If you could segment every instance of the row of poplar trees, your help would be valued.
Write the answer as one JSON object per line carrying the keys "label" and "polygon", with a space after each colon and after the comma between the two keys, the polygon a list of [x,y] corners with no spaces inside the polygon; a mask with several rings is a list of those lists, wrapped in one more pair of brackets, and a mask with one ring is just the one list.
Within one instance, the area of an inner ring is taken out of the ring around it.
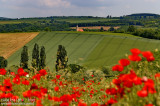
{"label": "row of poplar trees", "polygon": [[[39,47],[37,43],[35,43],[32,53],[32,63],[31,63],[33,68],[40,70],[40,69],[44,69],[44,68],[46,65],[46,55],[44,46],[41,47],[40,54],[39,51]],[[67,66],[68,59],[67,55],[67,51],[66,51],[64,46],[60,45],[59,44],[57,52],[57,56],[56,65],[55,64],[56,71],[63,69],[65,69]],[[28,47],[26,46],[24,46],[22,52],[21,51],[21,56],[20,67],[25,68],[23,69],[28,69],[28,62],[29,58],[28,53]]]}
{"label": "row of poplar trees", "polygon": [[[39,53],[39,47],[37,43],[35,43],[32,53],[32,63],[31,63],[33,68],[38,69],[44,69],[44,68],[46,65],[46,58],[45,47],[43,46],[41,46],[41,49]],[[28,62],[29,58],[28,53],[28,47],[26,46],[24,46],[22,51],[21,54],[20,67],[25,68],[23,69],[28,69]]]}

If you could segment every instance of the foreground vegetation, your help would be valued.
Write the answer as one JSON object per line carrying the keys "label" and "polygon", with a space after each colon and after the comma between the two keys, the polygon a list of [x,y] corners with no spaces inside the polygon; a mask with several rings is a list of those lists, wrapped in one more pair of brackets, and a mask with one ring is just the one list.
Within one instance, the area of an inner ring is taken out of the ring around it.
{"label": "foreground vegetation", "polygon": [[1,78],[0,79],[0,100],[1,105],[23,105],[27,104],[39,106],[48,105],[58,106],[56,105],[65,106],[70,106],[74,105],[81,106],[108,106],[112,105],[125,106],[129,105],[130,106],[134,105],[139,106],[159,106],[160,96],[159,97],[160,91],[160,71],[159,73],[160,63],[159,59],[160,57],[160,53],[157,49],[153,53],[149,51],[141,51],[138,49],[131,49],[131,54],[126,58],[120,59],[117,65],[113,66],[112,71],[115,74],[111,79],[106,76],[111,72],[111,70],[106,71],[98,70],[92,70],[82,69],[75,73],[73,73],[67,68],[64,70],[60,70],[55,73],[50,72],[47,70],[43,69],[39,71],[28,70],[24,70],[21,68],[18,69],[17,72],[9,72],[4,69],[0,69]]}

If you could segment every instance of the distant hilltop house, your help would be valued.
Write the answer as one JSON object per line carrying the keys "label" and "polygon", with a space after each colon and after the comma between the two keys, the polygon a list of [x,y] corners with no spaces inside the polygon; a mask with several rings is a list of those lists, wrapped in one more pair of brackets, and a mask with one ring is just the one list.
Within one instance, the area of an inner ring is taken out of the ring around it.
{"label": "distant hilltop house", "polygon": [[84,30],[83,29],[79,29],[78,24],[76,27],[76,31],[83,32]]}

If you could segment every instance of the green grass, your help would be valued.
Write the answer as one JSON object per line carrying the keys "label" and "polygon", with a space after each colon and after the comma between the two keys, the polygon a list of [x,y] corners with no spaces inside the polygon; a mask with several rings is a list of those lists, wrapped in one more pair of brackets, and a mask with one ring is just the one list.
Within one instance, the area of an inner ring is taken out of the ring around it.
{"label": "green grass", "polygon": [[[59,44],[64,45],[67,51],[69,59],[69,63],[74,63],[83,65],[88,67],[91,68],[99,67],[116,64],[119,59],[125,56],[123,55],[127,53],[128,53],[131,48],[138,48],[142,50],[152,50],[157,48],[160,49],[160,41],[156,40],[144,39],[145,38],[133,37],[134,36],[128,34],[110,33],[100,32],[102,33],[94,32],[42,32],[38,35],[32,40],[27,44],[29,51],[29,60],[30,58],[29,65],[30,65],[32,57],[32,50],[35,43],[38,43],[40,47],[41,46],[44,45],[46,50],[47,61],[46,62],[48,67],[52,70],[54,69],[55,65],[56,58],[56,54],[58,47]],[[10,57],[8,59],[9,66],[14,65],[19,65],[20,61],[20,57],[22,49],[22,48],[15,53]]]}

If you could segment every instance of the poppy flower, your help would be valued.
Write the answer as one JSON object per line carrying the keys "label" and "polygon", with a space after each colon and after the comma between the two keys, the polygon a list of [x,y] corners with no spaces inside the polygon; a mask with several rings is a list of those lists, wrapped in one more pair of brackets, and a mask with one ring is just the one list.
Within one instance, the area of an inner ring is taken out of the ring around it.
{"label": "poppy flower", "polygon": [[123,66],[119,65],[116,65],[112,67],[112,71],[121,71],[119,72],[123,71],[124,67],[123,69]]}
{"label": "poppy flower", "polygon": [[39,82],[41,78],[41,74],[37,74],[32,77],[32,78],[38,80]]}
{"label": "poppy flower", "polygon": [[119,62],[119,64],[123,66],[124,67],[130,64],[130,61],[127,59],[120,59]]}
{"label": "poppy flower", "polygon": [[19,68],[18,71],[18,75],[22,76],[26,76],[28,73],[23,70],[23,68]]}
{"label": "poppy flower", "polygon": [[34,89],[38,89],[38,87],[34,82],[31,86],[30,90]]}
{"label": "poppy flower", "polygon": [[141,52],[139,49],[135,48],[134,48],[130,50],[133,55],[139,55]]}
{"label": "poppy flower", "polygon": [[36,100],[36,106],[43,106],[41,102],[41,100]]}
{"label": "poppy flower", "polygon": [[16,75],[15,78],[13,78],[12,82],[15,84],[19,85],[21,80],[20,79],[19,75]]}
{"label": "poppy flower", "polygon": [[6,95],[5,93],[5,98],[10,98],[14,96],[12,93],[7,93]]}
{"label": "poppy flower", "polygon": [[60,101],[65,102],[73,101],[72,100],[72,96],[68,94],[64,94],[66,95],[62,95],[60,98]]}
{"label": "poppy flower", "polygon": [[47,88],[40,87],[40,91],[44,94],[47,94],[48,90]]}
{"label": "poppy flower", "polygon": [[87,106],[87,104],[85,103],[80,102],[79,101],[78,106]]}
{"label": "poppy flower", "polygon": [[106,90],[106,94],[111,95],[116,95],[117,94],[117,90],[114,88],[109,88]]}
{"label": "poppy flower", "polygon": [[64,102],[59,105],[61,106],[69,106],[69,103],[65,102]]}
{"label": "poppy flower", "polygon": [[22,93],[23,95],[23,97],[30,98],[32,94],[31,90],[27,90],[29,91],[26,91]]}
{"label": "poppy flower", "polygon": [[45,76],[47,74],[46,70],[42,69],[39,71],[39,72],[41,76]]}
{"label": "poppy flower", "polygon": [[107,104],[110,105],[117,103],[117,100],[116,100],[112,98],[109,98],[111,99],[107,101]]}
{"label": "poppy flower", "polygon": [[0,71],[0,75],[5,75],[7,71],[5,69],[1,68]]}
{"label": "poppy flower", "polygon": [[155,74],[155,78],[158,77],[160,77],[160,73],[156,73],[158,74]]}
{"label": "poppy flower", "polygon": [[54,90],[57,92],[59,91],[59,87],[57,86],[53,88],[55,89]]}
{"label": "poppy flower", "polygon": [[14,76],[17,75],[13,72],[9,73]]}
{"label": "poppy flower", "polygon": [[141,57],[137,55],[129,55],[128,58],[132,61],[141,61]]}
{"label": "poppy flower", "polygon": [[32,94],[32,96],[38,97],[40,100],[42,97],[42,93],[39,91],[33,91]]}
{"label": "poppy flower", "polygon": [[137,92],[137,95],[140,97],[144,97],[148,96],[148,94],[147,90],[141,90]]}
{"label": "poppy flower", "polygon": [[56,78],[59,79],[60,79],[61,75],[56,75]]}
{"label": "poppy flower", "polygon": [[3,83],[4,84],[4,88],[3,91],[12,91],[12,85],[10,81],[10,79],[5,79]]}
{"label": "poppy flower", "polygon": [[154,61],[156,59],[152,56],[154,55],[149,51],[144,51],[146,52],[142,52],[143,58],[144,56],[147,60],[148,61]]}
{"label": "poppy flower", "polygon": [[98,103],[95,103],[91,104],[91,106],[99,106],[99,104]]}
{"label": "poppy flower", "polygon": [[23,81],[22,79],[22,84],[27,85],[29,85],[30,82],[28,80],[24,79]]}

